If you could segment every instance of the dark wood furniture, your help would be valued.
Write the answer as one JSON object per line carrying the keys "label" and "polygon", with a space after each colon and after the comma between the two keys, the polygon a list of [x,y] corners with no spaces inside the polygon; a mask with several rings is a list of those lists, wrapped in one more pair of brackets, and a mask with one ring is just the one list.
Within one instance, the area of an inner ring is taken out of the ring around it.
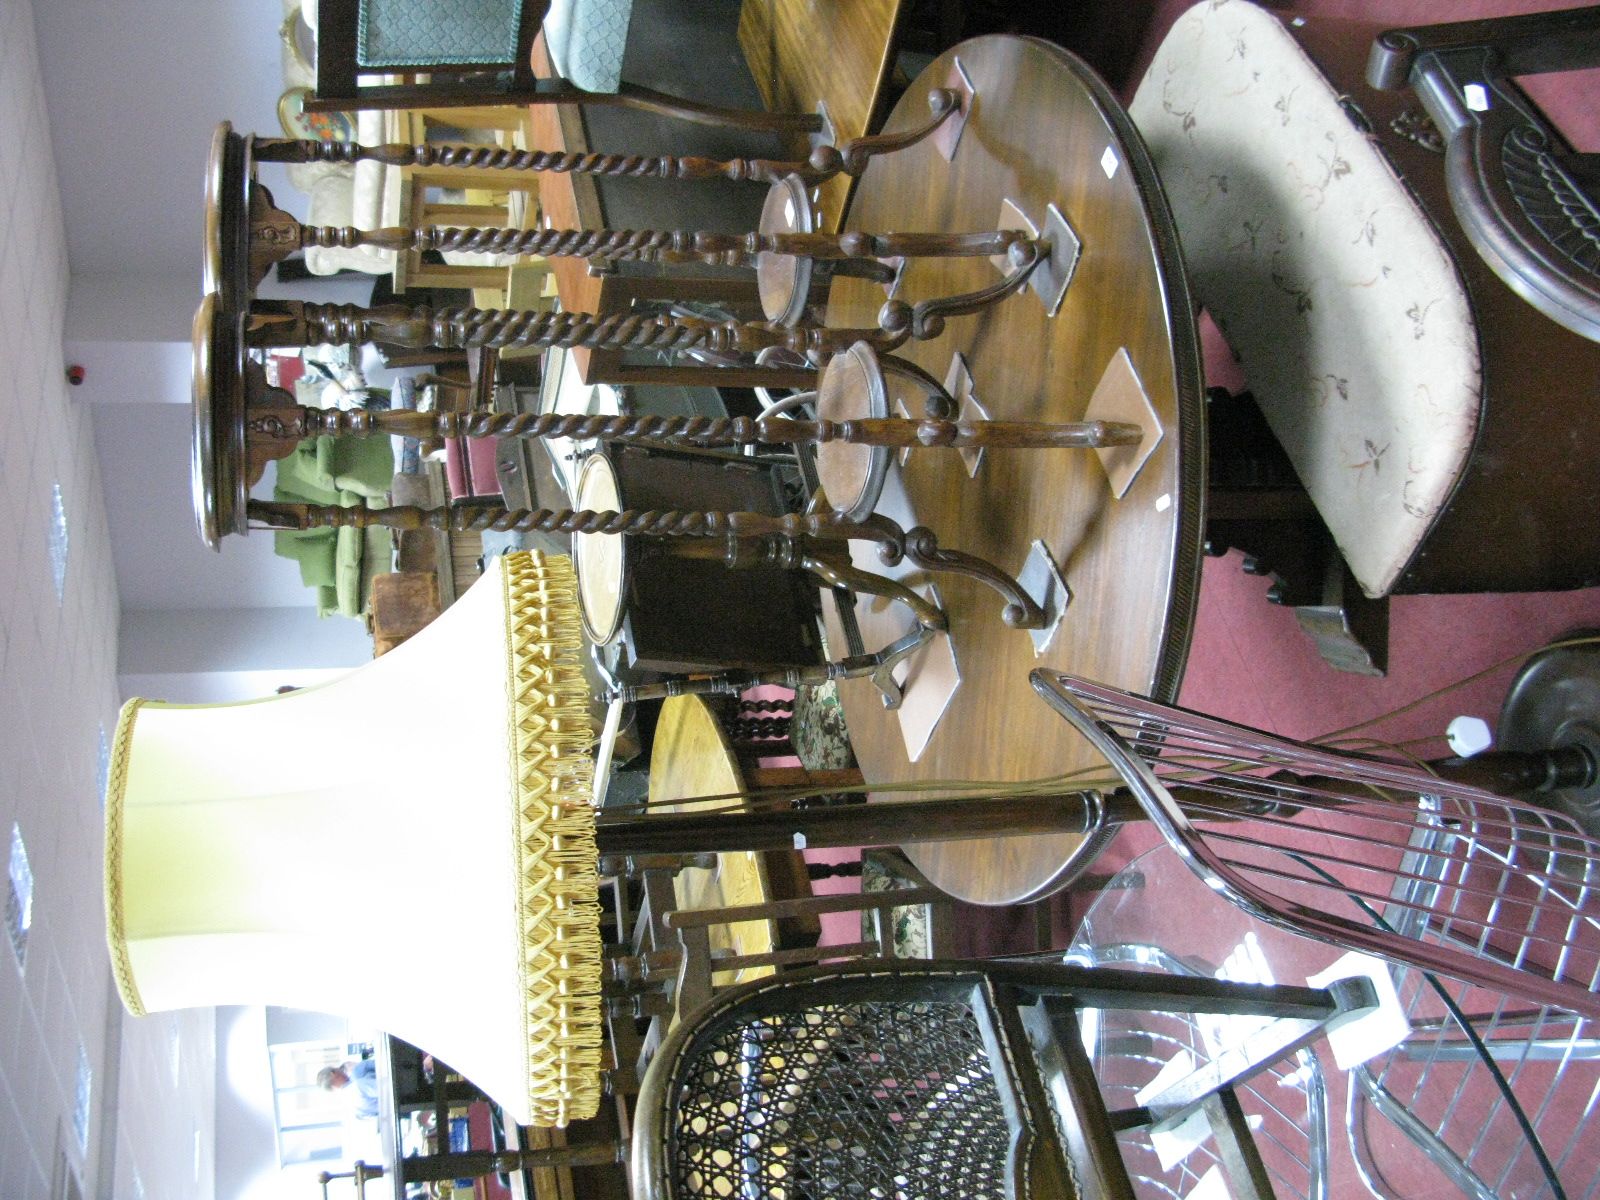
{"label": "dark wood furniture", "polygon": [[[861,181],[845,228],[994,229],[1008,199],[1039,220],[1055,204],[1083,244],[1076,272],[1054,317],[1032,292],[974,315],[951,318],[941,338],[908,344],[901,353],[939,380],[948,380],[958,352],[972,373],[972,392],[994,419],[1082,420],[1099,384],[1124,353],[1163,435],[1120,500],[1095,454],[1078,451],[988,451],[974,477],[955,450],[914,452],[901,469],[907,512],[892,506],[892,488],[879,511],[938,529],[941,541],[980,554],[1012,573],[1022,568],[1036,540],[1043,541],[1072,594],[1063,618],[1041,656],[1027,633],[1001,624],[991,594],[963,579],[939,583],[961,681],[919,759],[910,761],[897,715],[861,680],[840,685],[853,740],[866,779],[901,784],[947,779],[1029,780],[1091,768],[1098,761],[1086,745],[1063,737],[1046,712],[1020,702],[1034,665],[1053,665],[1172,699],[1182,676],[1198,589],[1206,475],[1205,428],[1194,314],[1169,216],[1149,160],[1117,99],[1083,63],[1056,47],[1030,39],[990,37],[967,42],[933,62],[889,118],[887,132],[920,120],[923,93],[949,79],[958,57],[978,95],[952,161],[927,142],[876,161]],[[1037,898],[1069,882],[1096,849],[1075,834],[908,847],[908,855],[934,883],[964,900],[1009,904]],[[994,282],[1000,274],[987,260],[928,259],[909,264],[906,285],[920,295],[949,295]],[[829,325],[866,321],[881,305],[881,291],[867,281],[838,277],[831,286]],[[904,631],[898,612],[857,610],[866,644]],[[920,392],[902,390],[898,397],[912,413],[922,404]],[[923,653],[950,653],[943,638]]]}
{"label": "dark wood furniture", "polygon": [[[770,1200],[801,1194],[930,1197],[985,1194],[1026,1200],[1078,1196],[1131,1197],[1134,1188],[1118,1145],[1119,1132],[1174,1125],[1203,1111],[1220,1143],[1228,1191],[1235,1197],[1268,1200],[1274,1194],[1235,1090],[1283,1058],[1320,1039],[1331,1020],[1377,1005],[1369,980],[1343,980],[1326,989],[1275,987],[1039,963],[867,961],[846,966],[818,968],[730,990],[704,1006],[669,1036],[643,1082],[633,1131],[632,1185],[637,1200],[669,1200],[711,1194]],[[1208,1070],[1188,1072],[1136,1108],[1108,1111],[1084,1043],[1087,1009],[1246,1014],[1261,1019],[1250,1038]]]}
{"label": "dark wood furniture", "polygon": [[[744,0],[740,10],[739,43],[768,108],[825,113],[836,143],[869,133],[882,117],[883,91],[893,65],[895,40],[904,0]],[[855,180],[842,176],[821,184],[819,197],[824,229],[838,229],[848,204]],[[827,53],[817,54],[817,47],[828,47]]]}
{"label": "dark wood furniture", "polygon": [[439,593],[439,579],[435,572],[399,570],[375,575],[372,581],[367,617],[374,644],[374,657],[387,653],[422,629],[443,611]]}
{"label": "dark wood furniture", "polygon": [[[379,1091],[378,1129],[383,1162],[380,1168],[357,1162],[357,1197],[365,1196],[363,1179],[386,1178],[393,1200],[408,1200],[417,1184],[528,1171],[547,1177],[571,1172],[575,1168],[607,1167],[624,1160],[624,1149],[614,1140],[584,1140],[591,1131],[565,1131],[526,1130],[527,1138],[511,1137],[503,1148],[449,1149],[450,1109],[489,1101],[473,1083],[453,1073],[447,1065],[435,1061],[431,1080],[423,1072],[423,1052],[405,1041],[385,1034],[381,1037],[376,1056]],[[433,1113],[433,1137],[439,1145],[433,1152],[401,1155],[400,1120],[406,1116],[424,1111]],[[546,1193],[535,1192],[536,1200],[546,1200]]]}
{"label": "dark wood furniture", "polygon": [[[816,130],[821,124],[815,115],[731,109],[676,97],[623,81],[616,93],[588,92],[550,73],[536,74],[529,51],[549,7],[549,0],[524,0],[514,27],[505,30],[508,55],[487,61],[444,64],[434,61],[439,49],[420,28],[417,37],[381,56],[365,53],[361,38],[368,0],[317,0],[316,96],[305,101],[309,111],[337,111],[362,108],[442,108],[512,104],[549,105],[622,105],[694,122],[752,130]],[[426,82],[363,83],[362,76],[428,73]]]}
{"label": "dark wood furniture", "polygon": [[1516,82],[1514,78],[1600,66],[1600,5],[1580,9],[1390,30],[1374,41],[1366,81],[1376,89],[1412,88],[1445,140],[1445,173],[1451,204],[1466,236],[1503,282],[1551,319],[1586,338],[1600,341],[1600,153],[1577,153]]}
{"label": "dark wood furniture", "polygon": [[[629,679],[761,665],[816,663],[822,657],[816,622],[815,587],[803,572],[767,564],[734,571],[719,560],[663,554],[650,540],[585,535],[575,533],[573,551],[588,634],[596,644],[623,643],[622,669]],[[772,463],[738,455],[616,445],[598,449],[580,471],[574,508],[668,510],[688,504],[727,511],[750,511],[778,516],[786,511],[781,481]]]}

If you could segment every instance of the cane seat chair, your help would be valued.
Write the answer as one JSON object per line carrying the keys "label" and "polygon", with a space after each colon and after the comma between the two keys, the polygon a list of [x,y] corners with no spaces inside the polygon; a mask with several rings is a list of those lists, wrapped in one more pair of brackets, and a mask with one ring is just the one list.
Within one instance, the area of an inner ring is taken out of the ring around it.
{"label": "cane seat chair", "polygon": [[[1113,1130],[1180,1121],[1202,1108],[1235,1151],[1227,1180],[1234,1197],[1272,1196],[1233,1088],[1319,1037],[1329,1020],[1375,1002],[1366,981],[1345,981],[1328,990],[1268,987],[1042,963],[864,961],[845,966],[816,968],[730,990],[695,1012],[670,1034],[642,1083],[634,1127],[632,1168],[634,1197],[736,1196],[771,1200],[834,1196],[890,1196],[916,1200],[1134,1195]],[[1219,1071],[1192,1073],[1137,1108],[1108,1112],[1084,1048],[1079,1021],[1086,1011],[1129,1008],[1187,1012],[1255,1013],[1273,1019]]]}

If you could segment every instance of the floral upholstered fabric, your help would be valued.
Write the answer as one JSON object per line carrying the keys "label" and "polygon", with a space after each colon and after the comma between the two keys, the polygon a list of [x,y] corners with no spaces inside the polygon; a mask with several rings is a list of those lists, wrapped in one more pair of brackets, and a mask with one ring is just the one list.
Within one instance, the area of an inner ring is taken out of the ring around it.
{"label": "floral upholstered fabric", "polygon": [[1167,190],[1195,290],[1240,357],[1251,389],[1365,593],[1377,597],[1392,590],[1461,474],[1477,430],[1481,395],[1478,343],[1467,298],[1449,252],[1375,145],[1345,114],[1337,95],[1276,17],[1243,0],[1205,0],[1179,18],[1158,52],[1130,108]]}

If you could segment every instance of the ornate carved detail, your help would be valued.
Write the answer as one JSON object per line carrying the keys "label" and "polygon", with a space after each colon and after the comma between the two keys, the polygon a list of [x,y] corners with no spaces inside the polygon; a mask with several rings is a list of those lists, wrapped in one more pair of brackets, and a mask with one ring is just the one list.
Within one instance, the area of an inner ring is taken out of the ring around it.
{"label": "ornate carved detail", "polygon": [[1600,210],[1553,150],[1550,138],[1536,126],[1521,123],[1513,127],[1502,142],[1501,155],[1508,188],[1524,216],[1550,244],[1550,249],[1570,260],[1579,269],[1592,275],[1600,273]]}
{"label": "ornate carved detail", "polygon": [[1407,106],[1388,123],[1391,131],[1429,151],[1443,155],[1445,148],[1444,138],[1426,111],[1416,106]]}
{"label": "ornate carved detail", "polygon": [[246,478],[252,485],[261,478],[267,463],[288,456],[300,441],[311,434],[315,415],[319,412],[296,404],[290,392],[267,384],[264,368],[258,363],[246,360],[243,373],[245,453],[243,466]]}
{"label": "ornate carved detail", "polygon": [[299,440],[308,435],[304,422],[297,419],[299,410],[287,410],[275,409],[248,417],[245,423],[247,433],[275,440]]}
{"label": "ornate carved detail", "polygon": [[276,207],[269,190],[254,183],[249,191],[249,284],[252,289],[260,282],[272,265],[301,249],[301,226],[290,214]]}

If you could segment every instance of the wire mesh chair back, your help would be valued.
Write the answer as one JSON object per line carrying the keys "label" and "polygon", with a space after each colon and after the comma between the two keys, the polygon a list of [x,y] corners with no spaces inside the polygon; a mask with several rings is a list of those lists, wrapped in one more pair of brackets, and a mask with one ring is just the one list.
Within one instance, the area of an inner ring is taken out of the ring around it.
{"label": "wire mesh chair back", "polygon": [[[1395,991],[1411,1032],[1398,1048],[1353,1070],[1346,1112],[1351,1150],[1368,1190],[1380,1200],[1400,1200],[1419,1191],[1418,1172],[1406,1155],[1395,1155],[1397,1128],[1463,1196],[1484,1200],[1513,1195],[1528,1200],[1596,1200],[1600,1195],[1600,1147],[1588,1121],[1600,1097],[1600,1026],[1559,1009],[1529,1005],[1509,996],[1401,967],[1394,972]],[[1395,880],[1393,899],[1382,908],[1386,921],[1417,924],[1411,902],[1417,891],[1433,885],[1403,876]],[[1512,867],[1503,849],[1479,843],[1468,848],[1490,872]],[[1516,937],[1501,947],[1514,962],[1539,951]],[[1427,849],[1444,834],[1430,829],[1417,838]],[[1419,937],[1438,938],[1432,927],[1418,927]]]}
{"label": "wire mesh chair back", "polygon": [[1035,671],[1034,689],[1103,753],[1153,824],[1203,882],[1259,918],[1299,933],[1593,1018],[1600,1017],[1600,846],[1563,815],[1532,803],[1437,779],[1418,767],[1299,743],[1158,703],[1057,672]]}

